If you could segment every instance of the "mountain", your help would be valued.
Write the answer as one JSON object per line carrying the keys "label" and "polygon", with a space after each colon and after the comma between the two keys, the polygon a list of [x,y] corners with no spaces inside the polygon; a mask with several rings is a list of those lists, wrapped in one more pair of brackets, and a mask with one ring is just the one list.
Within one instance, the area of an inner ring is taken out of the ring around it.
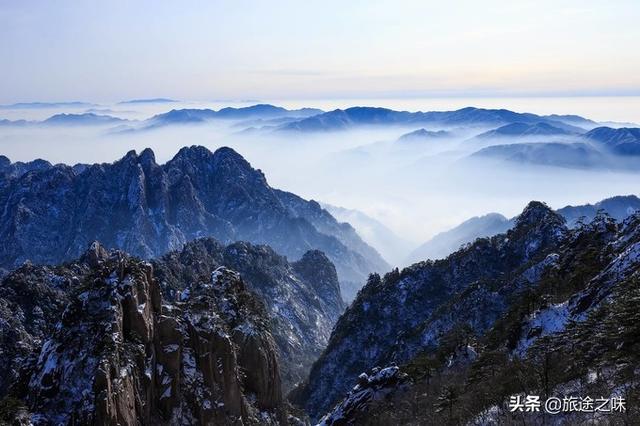
{"label": "mountain", "polygon": [[360,237],[368,244],[375,248],[384,258],[395,264],[401,264],[404,260],[404,255],[408,250],[410,243],[397,235],[382,223],[358,210],[344,208],[322,203],[321,206],[339,221],[348,223],[353,226]]}
{"label": "mountain", "polygon": [[201,109],[185,108],[183,109],[173,109],[165,113],[158,114],[144,121],[144,128],[152,128],[177,124],[198,124],[217,119],[217,112],[210,109]]}
{"label": "mountain", "polygon": [[52,116],[40,123],[47,125],[76,126],[106,125],[113,124],[120,124],[128,121],[128,120],[106,115],[100,115],[92,113],[73,114],[61,113]]}
{"label": "mountain", "polygon": [[600,125],[596,122],[577,115],[564,115],[552,114],[543,116],[543,118],[557,122],[560,122],[572,126],[585,129],[591,129],[599,126]]}
{"label": "mountain", "polygon": [[50,169],[52,166],[50,162],[40,159],[35,160],[28,162],[17,162],[13,163],[10,159],[5,156],[0,155],[0,185],[2,185],[8,180],[19,177],[28,172],[33,170],[37,171]]}
{"label": "mountain", "polygon": [[54,115],[42,121],[37,121],[17,120],[13,121],[9,120],[0,120],[0,126],[8,126],[19,127],[39,125],[52,126],[90,126],[107,125],[122,124],[128,122],[128,120],[108,115],[96,114],[92,112],[80,113],[82,114],[63,113]]}
{"label": "mountain", "polygon": [[85,108],[94,106],[96,105],[86,102],[73,101],[71,102],[28,102],[16,103],[8,105],[0,105],[0,109],[36,109],[59,108]]}
{"label": "mountain", "polygon": [[490,213],[483,216],[470,218],[454,228],[440,233],[436,235],[428,241],[417,248],[408,256],[404,263],[413,263],[424,260],[430,259],[434,260],[438,259],[442,259],[459,249],[462,245],[470,243],[474,241],[478,238],[490,237],[497,234],[505,232],[513,226],[514,220],[510,220],[498,213]]}
{"label": "mountain", "polygon": [[[413,263],[429,259],[433,260],[442,259],[459,249],[464,245],[472,243],[477,239],[491,237],[497,234],[505,232],[515,224],[517,217],[509,219],[498,213],[490,213],[483,216],[468,219],[450,230],[438,234],[415,250],[402,263]],[[601,212],[605,213],[621,223],[640,209],[640,199],[634,195],[616,196],[591,204],[564,207],[555,211],[566,220],[567,227],[575,228],[581,220],[587,223],[591,221]]]}
{"label": "mountain", "polygon": [[157,127],[174,124],[185,124],[202,123],[216,118],[216,112],[209,109],[172,109],[171,111],[153,116],[145,122],[147,128]]}
{"label": "mountain", "polygon": [[7,127],[12,127],[12,126],[16,127],[20,127],[28,125],[33,123],[31,121],[23,120],[25,119],[16,120],[0,119],[0,126]]}
{"label": "mountain", "polygon": [[516,122],[518,123],[511,123],[492,130],[488,131],[476,136],[476,138],[484,139],[491,138],[500,138],[507,137],[512,138],[516,137],[517,138],[537,136],[560,136],[573,134],[574,133],[562,128],[556,127],[544,122],[540,122],[531,124]]}
{"label": "mountain", "polygon": [[263,302],[271,327],[278,355],[283,391],[286,392],[306,377],[313,363],[326,345],[334,324],[345,307],[340,294],[340,289],[335,267],[322,252],[315,250],[307,251],[299,261],[291,263],[267,246],[255,246],[241,241],[225,246],[210,238],[196,240],[187,244],[181,251],[174,251],[152,261],[153,269],[161,288],[164,299],[172,303],[189,297],[190,287],[193,283],[204,281],[220,267],[227,267],[239,273],[249,290]]}
{"label": "mountain", "polygon": [[[635,306],[640,299],[637,279],[640,269],[640,214],[629,217],[622,225],[605,215],[598,215],[593,222],[568,230],[562,217],[541,203],[531,202],[518,218],[513,229],[491,238],[480,239],[443,260],[422,262],[384,276],[373,275],[337,323],[326,350],[313,368],[307,383],[291,395],[315,420],[327,413],[323,424],[365,424],[373,418],[379,424],[513,424],[525,422],[522,412],[511,413],[506,404],[513,395],[540,395],[543,402],[549,396],[563,397],[585,395],[619,396],[622,388],[627,399],[638,393],[637,373],[631,366],[637,365],[638,312]],[[553,419],[560,424],[583,424],[593,413],[560,413]],[[611,422],[637,422],[637,412],[612,414]],[[526,422],[543,423],[543,412],[526,417]]]}
{"label": "mountain", "polygon": [[[460,294],[470,293],[478,297],[483,295],[471,292],[474,283],[491,282],[533,261],[541,262],[536,256],[556,245],[566,231],[563,219],[541,203],[532,202],[519,217],[515,227],[504,234],[488,239],[482,239],[442,260],[417,263],[399,272],[395,270],[381,278],[373,273],[351,305],[337,323],[326,350],[314,366],[309,377],[307,386],[299,391],[296,400],[303,405],[312,418],[316,418],[330,409],[333,404],[354,385],[358,375],[374,367],[386,365],[392,361],[407,362],[434,339],[420,330],[433,322],[444,308]],[[481,313],[489,317],[494,314],[490,305],[476,304],[482,307]],[[478,326],[486,326],[488,317],[477,321]],[[422,339],[424,344],[407,340],[410,338]],[[455,303],[454,308],[465,309],[461,303]],[[395,353],[403,353],[399,358]]]}
{"label": "mountain", "polygon": [[468,107],[454,111],[415,112],[399,111],[384,108],[372,107],[354,107],[343,110],[339,109],[310,117],[280,126],[279,131],[297,131],[308,132],[344,130],[358,126],[373,125],[408,125],[427,124],[451,127],[456,126],[500,126],[513,123],[533,124],[543,122],[559,128],[568,127],[566,124],[537,115],[529,113],[519,113],[503,109],[487,109]]}
{"label": "mountain", "polygon": [[289,117],[306,117],[322,113],[321,110],[306,108],[295,110],[288,110],[284,108],[266,104],[260,104],[251,106],[238,108],[230,107],[223,108],[219,111],[215,111],[210,109],[175,109],[168,112],[156,115],[147,120],[144,124],[144,128],[148,129],[175,124],[193,124],[204,123],[213,120],[238,120],[261,119],[271,119]]}
{"label": "mountain", "polygon": [[483,148],[469,156],[470,159],[490,159],[515,163],[574,168],[615,168],[626,167],[626,164],[618,164],[590,145],[583,143],[571,143],[550,142],[546,143],[525,143],[494,145]]}
{"label": "mountain", "polygon": [[180,300],[165,301],[152,265],[117,251],[109,253],[95,242],[79,260],[58,267],[23,265],[0,283],[0,340],[2,360],[0,386],[3,423],[44,425],[60,424],[284,424],[287,420],[287,405],[283,398],[276,347],[263,305],[249,290],[237,271],[222,266],[195,281],[186,282]]}
{"label": "mountain", "polygon": [[430,131],[422,128],[417,130],[407,133],[399,137],[397,141],[401,143],[407,143],[422,142],[440,139],[450,137],[451,133],[443,130],[437,131]]}
{"label": "mountain", "polygon": [[9,269],[19,266],[27,259],[37,263],[54,264],[77,257],[91,241],[98,240],[110,248],[118,248],[142,258],[151,258],[182,247],[186,243],[199,237],[212,236],[224,243],[241,240],[269,245],[293,261],[299,259],[310,249],[322,250],[336,266],[346,301],[352,299],[370,271],[385,271],[389,267],[376,251],[362,241],[351,225],[339,223],[316,202],[305,200],[293,194],[271,188],[260,170],[256,170],[241,156],[230,148],[220,148],[214,154],[203,147],[182,148],[172,160],[163,165],[156,164],[153,152],[148,148],[138,155],[134,150],[113,164],[96,164],[75,169],[65,165],[58,165],[7,179],[0,187],[0,203],[5,207],[0,215],[0,266]]}
{"label": "mountain", "polygon": [[640,128],[619,128],[615,129],[608,127],[598,127],[584,134],[585,139],[597,142],[611,151],[616,154],[623,155],[640,155]]}
{"label": "mountain", "polygon": [[237,108],[229,107],[223,108],[217,112],[217,118],[224,119],[231,119],[235,120],[244,119],[252,119],[256,118],[269,119],[288,117],[306,117],[318,114],[323,112],[322,110],[311,108],[306,108],[291,110],[267,104],[258,104],[253,106]]}
{"label": "mountain", "polygon": [[634,195],[629,195],[625,196],[617,196],[605,199],[594,204],[588,204],[576,206],[567,206],[556,211],[565,218],[569,227],[573,227],[577,226],[580,220],[588,222],[593,220],[601,210],[605,212],[610,216],[619,222],[623,222],[628,217],[640,210],[640,198]]}
{"label": "mountain", "polygon": [[118,103],[121,104],[147,104],[168,103],[175,103],[180,101],[178,101],[173,99],[165,98],[151,98],[147,99],[137,99],[122,101]]}

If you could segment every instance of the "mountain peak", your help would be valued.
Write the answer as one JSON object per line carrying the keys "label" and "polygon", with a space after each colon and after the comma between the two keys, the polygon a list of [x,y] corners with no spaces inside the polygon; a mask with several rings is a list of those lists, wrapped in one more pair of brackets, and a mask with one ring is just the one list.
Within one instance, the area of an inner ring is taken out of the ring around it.
{"label": "mountain peak", "polygon": [[196,145],[186,146],[180,149],[177,154],[173,157],[172,161],[178,160],[191,161],[195,161],[204,159],[208,159],[212,156],[212,152],[204,146]]}
{"label": "mountain peak", "polygon": [[137,158],[137,151],[135,149],[131,149],[133,150],[130,150],[126,153],[124,158]]}
{"label": "mountain peak", "polygon": [[154,163],[156,162],[155,155],[152,149],[150,148],[146,148],[141,152],[140,157],[141,163],[146,164],[150,163]]}
{"label": "mountain peak", "polygon": [[109,255],[107,250],[102,246],[100,242],[94,240],[90,245],[83,255],[81,256],[80,260],[87,263],[90,266],[95,268],[96,267],[108,258]]}
{"label": "mountain peak", "polygon": [[3,155],[0,155],[0,168],[6,167],[10,165],[11,165],[11,160],[7,157]]}
{"label": "mountain peak", "polygon": [[516,219],[515,225],[511,231],[516,235],[524,236],[525,239],[532,237],[539,240],[544,240],[548,242],[557,242],[562,236],[567,229],[566,222],[563,216],[550,208],[546,203],[538,201],[531,201]]}
{"label": "mountain peak", "polygon": [[185,160],[195,161],[204,159],[216,162],[228,160],[235,162],[246,162],[245,158],[230,147],[221,147],[217,149],[212,153],[208,148],[200,145],[194,145],[190,146],[186,146],[180,149],[174,157],[174,160],[178,159]]}
{"label": "mountain peak", "polygon": [[398,138],[399,143],[400,142],[425,141],[426,140],[444,138],[450,136],[449,132],[442,130],[434,131],[428,130],[424,128],[421,128],[414,131],[404,134]]}
{"label": "mountain peak", "polygon": [[539,222],[551,220],[555,222],[564,223],[564,218],[550,208],[546,203],[538,201],[531,201],[525,208],[522,213],[518,217],[516,223],[516,227],[527,225],[535,224]]}
{"label": "mountain peak", "polygon": [[214,158],[221,159],[228,159],[236,161],[246,161],[243,156],[233,149],[225,146],[226,147],[221,147],[217,149],[213,154]]}

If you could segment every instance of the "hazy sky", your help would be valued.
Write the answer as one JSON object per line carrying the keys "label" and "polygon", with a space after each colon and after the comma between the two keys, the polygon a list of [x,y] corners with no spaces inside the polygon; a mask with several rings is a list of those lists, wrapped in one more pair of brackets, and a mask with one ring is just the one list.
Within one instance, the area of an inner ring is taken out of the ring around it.
{"label": "hazy sky", "polygon": [[640,94],[640,0],[577,1],[547,0],[528,1],[240,1],[24,1],[0,0],[0,103],[42,100],[82,100],[105,101],[160,96],[199,100],[228,99],[294,99],[339,97],[466,96],[622,94]]}

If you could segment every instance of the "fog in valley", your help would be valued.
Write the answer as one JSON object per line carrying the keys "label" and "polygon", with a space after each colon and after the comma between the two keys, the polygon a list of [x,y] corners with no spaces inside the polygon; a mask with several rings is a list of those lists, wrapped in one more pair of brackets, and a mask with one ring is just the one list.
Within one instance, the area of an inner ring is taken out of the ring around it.
{"label": "fog in valley", "polygon": [[[574,135],[557,135],[514,137],[479,135],[492,130],[489,126],[465,126],[393,125],[358,127],[354,129],[316,132],[297,132],[277,130],[277,125],[287,121],[267,120],[259,118],[242,120],[213,120],[200,124],[177,124],[147,128],[144,119],[174,109],[204,107],[198,104],[178,103],[153,103],[47,109],[17,108],[0,111],[0,119],[42,121],[55,114],[88,112],[120,118],[126,121],[96,125],[40,124],[0,126],[0,153],[15,161],[28,161],[39,157],[54,163],[72,164],[116,161],[131,149],[139,152],[148,147],[155,152],[157,162],[163,163],[173,157],[182,146],[201,145],[213,150],[223,146],[232,147],[264,173],[270,185],[325,204],[327,208],[342,208],[331,212],[340,220],[349,221],[367,242],[374,246],[390,263],[402,266],[409,252],[439,232],[452,228],[471,217],[497,212],[509,218],[517,215],[530,200],[543,200],[554,208],[597,201],[614,195],[637,194],[640,177],[631,161],[626,165],[599,155],[592,158],[582,152],[579,161],[570,158],[574,149],[590,149]],[[540,143],[557,143],[572,147],[567,151],[540,151]],[[401,137],[423,128],[429,132],[444,131],[438,135]],[[495,145],[522,145],[524,150],[503,150]],[[381,231],[393,239],[393,243],[380,239]],[[206,107],[219,108],[230,104],[221,102]]]}

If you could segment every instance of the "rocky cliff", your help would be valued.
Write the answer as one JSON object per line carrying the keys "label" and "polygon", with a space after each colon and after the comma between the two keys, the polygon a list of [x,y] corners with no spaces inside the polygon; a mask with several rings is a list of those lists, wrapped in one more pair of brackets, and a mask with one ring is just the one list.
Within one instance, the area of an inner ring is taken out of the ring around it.
{"label": "rocky cliff", "polygon": [[[163,301],[159,284],[152,265],[117,251],[108,253],[97,243],[79,261],[59,267],[36,267],[26,265],[13,272],[2,282],[1,290],[3,351],[1,385],[6,394],[0,403],[3,421],[13,414],[13,420],[43,424],[282,424],[288,420],[283,400],[276,345],[271,334],[269,320],[262,303],[248,290],[237,272],[224,267],[217,267],[206,280],[190,283],[187,294],[174,301]],[[15,290],[21,287],[27,288],[28,293]]]}
{"label": "rocky cliff", "polygon": [[[633,424],[640,419],[637,377],[638,314],[637,306],[640,277],[640,215],[634,214],[621,223],[601,212],[592,221],[568,230],[561,217],[540,203],[531,203],[519,217],[514,228],[506,233],[478,241],[441,261],[418,263],[400,272],[387,274],[384,278],[373,277],[338,323],[325,353],[314,366],[307,386],[297,390],[295,397],[316,419],[325,413],[324,424],[457,424],[579,424],[589,421],[605,424]],[[627,401],[627,409],[599,413],[572,411],[557,413],[511,411],[507,405],[513,395],[538,395],[544,403],[547,397],[570,398],[621,398]],[[375,366],[394,366],[410,377],[401,387],[394,380],[379,383],[373,396],[383,393],[385,398],[374,398],[357,376]],[[343,395],[335,396],[335,388],[343,388]]]}
{"label": "rocky cliff", "polygon": [[0,161],[0,203],[5,207],[0,215],[0,268],[13,269],[28,259],[36,263],[54,264],[75,258],[94,240],[101,241],[106,247],[120,249],[137,256],[148,259],[182,247],[185,243],[199,237],[212,236],[225,243],[241,240],[270,245],[279,253],[297,261],[310,249],[323,250],[335,265],[347,299],[351,299],[370,271],[385,271],[388,266],[378,253],[360,239],[351,225],[339,223],[316,203],[270,187],[261,171],[255,169],[231,148],[221,148],[213,153],[202,147],[182,148],[173,159],[162,165],[156,163],[154,153],[148,148],[138,155],[134,150],[113,164],[96,164],[73,168],[63,165],[52,166],[47,163],[7,163],[6,157]]}
{"label": "rocky cliff", "polygon": [[[513,229],[500,236],[476,241],[472,246],[450,255],[446,260],[419,263],[400,271],[394,270],[383,278],[373,274],[356,299],[339,320],[323,355],[314,366],[309,378],[309,383],[296,397],[314,417],[326,412],[339,397],[352,387],[359,374],[394,360],[406,361],[416,354],[423,346],[435,344],[429,333],[419,331],[459,295],[475,289],[479,283],[489,282],[511,274],[523,265],[533,262],[562,239],[566,231],[563,219],[543,204],[532,202],[522,213]],[[483,317],[478,319],[477,327],[485,327],[496,314],[488,307],[479,311]],[[462,305],[454,305],[464,311]]]}
{"label": "rocky cliff", "polygon": [[290,263],[267,246],[255,246],[248,243],[240,242],[225,246],[212,239],[199,239],[187,244],[181,251],[172,252],[152,262],[156,276],[168,301],[179,301],[190,296],[190,285],[205,280],[219,267],[223,265],[240,273],[247,286],[264,304],[271,326],[280,360],[282,381],[285,392],[305,378],[314,362],[327,344],[332,328],[345,307],[340,295],[340,290],[334,266],[322,252],[312,251],[306,252],[298,262]]}

